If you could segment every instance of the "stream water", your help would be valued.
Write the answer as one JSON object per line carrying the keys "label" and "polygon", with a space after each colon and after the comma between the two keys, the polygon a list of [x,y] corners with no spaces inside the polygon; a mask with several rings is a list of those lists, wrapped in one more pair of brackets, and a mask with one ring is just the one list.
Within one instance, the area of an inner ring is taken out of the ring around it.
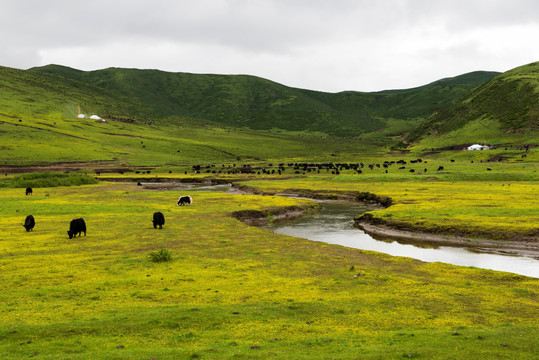
{"label": "stream water", "polygon": [[539,260],[527,257],[498,255],[474,252],[466,248],[444,246],[434,247],[421,247],[414,245],[400,243],[394,240],[376,240],[361,230],[354,227],[354,216],[373,209],[371,204],[354,203],[337,201],[322,201],[323,207],[321,213],[296,219],[278,222],[265,226],[277,233],[360,249],[380,252],[395,256],[403,256],[421,260],[427,262],[440,262],[463,266],[474,267],[509,272],[539,278]]}

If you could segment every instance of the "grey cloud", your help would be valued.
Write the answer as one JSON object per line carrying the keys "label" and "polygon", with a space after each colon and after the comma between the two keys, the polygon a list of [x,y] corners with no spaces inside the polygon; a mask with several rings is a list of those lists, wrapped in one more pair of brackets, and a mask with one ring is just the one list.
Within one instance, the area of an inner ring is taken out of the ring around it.
{"label": "grey cloud", "polygon": [[[250,73],[300,87],[337,90],[356,86],[380,89],[376,84],[392,83],[399,87],[424,78],[435,80],[449,71],[476,70],[462,65],[497,64],[489,53],[481,50],[487,40],[489,52],[494,42],[502,50],[510,47],[520,57],[503,56],[494,70],[504,70],[524,58],[539,56],[531,38],[528,46],[509,44],[507,39],[492,39],[500,30],[531,24],[539,28],[539,2],[532,0],[459,0],[443,1],[421,0],[211,0],[98,0],[86,1],[60,0],[3,0],[0,16],[0,65],[23,68],[40,65],[51,61],[74,67],[96,68],[106,66],[122,66],[127,63],[132,67],[151,68],[168,67],[163,70],[233,73]],[[98,59],[91,59],[87,54],[107,52]],[[538,34],[532,26],[529,36]],[[414,68],[416,72],[402,70]]]}

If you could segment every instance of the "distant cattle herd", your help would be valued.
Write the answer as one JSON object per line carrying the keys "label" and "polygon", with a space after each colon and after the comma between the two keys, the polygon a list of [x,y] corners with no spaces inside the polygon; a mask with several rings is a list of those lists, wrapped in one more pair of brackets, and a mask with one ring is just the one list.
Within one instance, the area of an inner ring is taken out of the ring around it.
{"label": "distant cattle herd", "polygon": [[[84,218],[78,218],[71,220],[68,232],[69,239],[76,238],[78,234],[79,238],[83,232],[86,237],[86,224]],[[163,213],[158,211],[153,213],[153,220],[152,218],[153,227],[156,228],[162,229],[165,223],[165,219]],[[33,230],[36,224],[35,219],[33,215],[28,215],[22,225],[26,230],[28,232]],[[193,203],[192,197],[188,195],[186,196],[180,196],[177,202],[177,206],[182,205],[189,205]],[[27,188],[25,194],[30,196],[33,192],[32,188]]]}
{"label": "distant cattle herd", "polygon": [[[287,170],[292,170],[294,174],[318,173],[325,172],[338,175],[342,170],[351,170],[361,175],[366,167],[372,170],[376,168],[383,168],[387,174],[389,168],[393,165],[399,165],[399,169],[406,169],[407,160],[398,160],[396,161],[385,161],[382,163],[365,163],[361,162],[355,163],[335,163],[331,162],[319,163],[307,163],[303,162],[297,163],[280,163],[275,166],[271,163],[266,166],[254,166],[247,164],[235,164],[226,166],[222,165],[220,168],[214,164],[212,165],[193,165],[192,169],[194,173],[209,173],[216,174],[220,173],[233,174],[246,174],[269,175],[281,175]],[[409,160],[409,164],[428,163],[420,159]],[[428,172],[425,167],[422,172]],[[410,172],[415,172],[415,169],[410,169]]]}
{"label": "distant cattle herd", "polygon": [[[368,170],[383,169],[387,174],[394,165],[399,170],[406,170],[413,173],[427,173],[426,161],[420,158],[409,160],[387,160],[383,162],[366,163],[362,162],[351,163],[331,162],[314,163],[312,162],[293,162],[275,164],[271,163],[264,165],[259,164],[255,165],[247,164],[217,165],[219,164],[203,165],[192,165],[192,171],[196,174],[206,173],[209,174],[242,174],[265,175],[281,175],[285,173],[290,174],[290,170],[294,174],[319,173],[325,172],[337,175],[346,170],[361,174]],[[489,163],[502,161],[502,157],[496,157],[489,160],[479,160],[480,163]],[[437,171],[443,171],[445,166],[439,166]],[[454,158],[449,161],[454,164]],[[469,162],[474,163],[473,159]],[[185,174],[189,173],[185,170]]]}

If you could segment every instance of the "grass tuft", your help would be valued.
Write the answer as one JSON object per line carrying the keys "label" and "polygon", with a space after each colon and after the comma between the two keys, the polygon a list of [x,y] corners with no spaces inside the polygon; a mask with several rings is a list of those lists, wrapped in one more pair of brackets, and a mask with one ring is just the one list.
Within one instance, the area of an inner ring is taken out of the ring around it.
{"label": "grass tuft", "polygon": [[160,250],[153,252],[152,251],[149,255],[150,261],[155,262],[167,262],[171,260],[171,254],[169,250],[165,249],[160,249]]}

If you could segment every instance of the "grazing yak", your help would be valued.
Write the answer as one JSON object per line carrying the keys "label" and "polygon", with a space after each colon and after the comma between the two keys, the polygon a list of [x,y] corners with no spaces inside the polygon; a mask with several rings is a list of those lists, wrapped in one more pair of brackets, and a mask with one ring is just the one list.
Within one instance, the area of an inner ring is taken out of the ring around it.
{"label": "grazing yak", "polygon": [[165,222],[165,220],[164,215],[160,212],[154,212],[153,215],[153,224],[154,228],[157,228],[158,225],[161,230]]}
{"label": "grazing yak", "polygon": [[182,206],[186,204],[190,205],[191,204],[193,203],[193,200],[191,196],[187,195],[188,196],[180,196],[177,203],[177,206]]}
{"label": "grazing yak", "polygon": [[33,191],[32,188],[28,187],[27,189],[26,187],[26,190],[25,194],[28,195],[32,195]]}
{"label": "grazing yak", "polygon": [[82,232],[84,232],[84,236],[86,236],[86,225],[84,219],[80,218],[77,219],[73,219],[70,223],[70,229],[67,231],[69,236],[69,239],[71,239],[77,235],[78,233],[80,238]]}
{"label": "grazing yak", "polygon": [[28,215],[25,220],[24,224],[21,225],[26,229],[27,233],[28,231],[32,231],[35,225],[35,220],[33,216],[34,215]]}

